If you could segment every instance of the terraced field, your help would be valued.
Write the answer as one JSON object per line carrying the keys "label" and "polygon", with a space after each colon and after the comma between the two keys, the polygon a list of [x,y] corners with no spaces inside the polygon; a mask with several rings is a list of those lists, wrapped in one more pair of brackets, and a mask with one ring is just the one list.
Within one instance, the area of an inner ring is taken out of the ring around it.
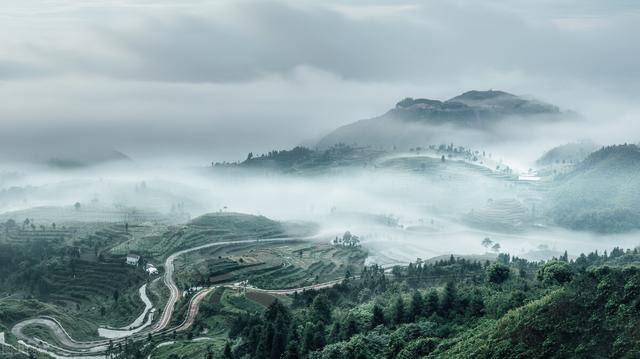
{"label": "terraced field", "polygon": [[[136,318],[144,308],[137,289],[149,278],[141,268],[124,264],[124,253],[129,253],[132,248],[139,248],[144,260],[151,259],[157,264],[169,252],[176,256],[172,266],[175,279],[181,290],[201,284],[212,285],[248,279],[248,288],[232,285],[200,291],[194,297],[195,306],[191,306],[190,295],[179,301],[174,310],[168,310],[171,328],[179,328],[177,341],[192,344],[192,336],[206,336],[205,341],[214,342],[226,337],[226,318],[231,314],[260,312],[275,298],[287,302],[287,293],[261,291],[250,286],[280,289],[305,286],[344,277],[347,272],[357,274],[367,254],[358,248],[347,249],[330,245],[328,238],[319,243],[289,238],[292,227],[300,234],[309,230],[304,226],[288,226],[262,217],[225,213],[218,213],[198,218],[182,226],[150,225],[133,225],[126,229],[122,224],[88,223],[65,227],[70,234],[47,253],[38,253],[35,264],[28,275],[36,280],[37,289],[28,288],[17,298],[0,298],[0,329],[9,330],[13,344],[17,337],[31,337],[30,345],[37,344],[36,337],[58,346],[75,347],[76,341],[83,342],[82,348],[105,350],[106,342],[97,340],[97,326],[123,327]],[[148,284],[148,292],[160,315],[164,315],[168,292],[161,280]],[[11,238],[19,243],[38,243],[43,238],[29,237],[25,231]],[[153,247],[144,247],[153,236],[171,248],[155,252]],[[158,356],[176,352],[168,345],[159,349]],[[167,330],[157,334],[166,339],[171,338],[171,331]],[[145,257],[145,249],[158,257]],[[35,293],[38,299],[23,300]],[[38,234],[51,237],[46,229]],[[192,350],[194,345],[187,345],[184,350]],[[40,316],[49,316],[56,319],[45,319]],[[73,343],[63,341],[72,337]],[[182,329],[182,322],[189,324]],[[198,315],[199,311],[208,315]]]}
{"label": "terraced field", "polygon": [[56,266],[54,270],[44,274],[43,279],[47,285],[49,294],[47,299],[61,304],[65,302],[79,304],[99,298],[101,302],[106,298],[111,298],[115,291],[123,292],[132,287],[144,282],[146,278],[145,273],[135,267],[124,265],[124,257],[113,256],[100,262],[93,262],[82,260],[74,260],[68,265]]}
{"label": "terraced field", "polygon": [[533,215],[532,211],[524,206],[520,201],[513,199],[500,199],[491,201],[484,207],[471,212],[463,218],[467,223],[476,227],[504,232],[515,232],[523,230],[532,224]]}
{"label": "terraced field", "polygon": [[248,284],[265,289],[274,288],[288,288],[304,286],[344,277],[345,273],[356,274],[363,265],[366,253],[358,249],[348,249],[319,242],[294,241],[285,243],[253,243],[212,249],[187,255],[181,260],[176,262],[176,271],[177,283],[183,287],[189,287],[241,281],[248,280]]}
{"label": "terraced field", "polygon": [[76,230],[72,228],[56,229],[23,230],[18,227],[16,228],[5,228],[5,236],[4,236],[6,243],[17,245],[29,244],[33,242],[41,243],[46,242],[53,244],[60,244],[76,236]]}
{"label": "terraced field", "polygon": [[[428,156],[398,156],[385,159],[378,163],[380,167],[399,171],[407,176],[411,173],[419,178],[434,179],[433,183],[444,191],[458,191],[465,194],[458,209],[462,211],[451,219],[461,220],[466,224],[471,225],[477,228],[503,232],[515,232],[520,231],[535,224],[545,222],[544,213],[546,209],[545,196],[552,186],[551,181],[545,179],[533,181],[523,180],[507,171],[498,171],[476,164],[454,159],[446,159],[443,163],[440,159]],[[470,192],[463,192],[471,186],[474,190]]]}
{"label": "terraced field", "polygon": [[32,218],[36,220],[36,225],[45,224],[48,226],[52,223],[93,222],[113,223],[118,222],[140,223],[148,221],[167,221],[171,218],[154,211],[135,208],[108,206],[97,204],[84,204],[77,210],[73,205],[56,207],[50,206],[35,207],[23,210],[7,212],[0,215],[0,221],[4,222],[10,219],[14,220],[18,223],[22,223],[25,218]]}
{"label": "terraced field", "polygon": [[287,236],[287,229],[279,222],[270,220],[265,217],[223,212],[219,212],[198,217],[185,225],[179,226],[170,226],[165,229],[159,228],[150,231],[144,235],[113,249],[114,253],[136,252],[153,258],[162,259],[169,253],[182,249],[194,247],[205,243],[244,239],[278,238]]}
{"label": "terraced field", "polygon": [[[124,257],[109,254],[107,249],[130,239],[130,235],[121,224],[73,222],[36,230],[28,229],[22,230],[21,225],[5,226],[0,234],[0,245],[23,257],[8,257],[5,265],[22,265],[22,270],[10,272],[0,280],[4,287],[10,289],[8,297],[0,300],[1,306],[0,324],[9,327],[17,320],[27,318],[14,316],[13,311],[27,315],[53,315],[70,328],[76,338],[87,339],[97,338],[97,323],[117,327],[130,323],[143,307],[136,290],[148,277],[142,269],[126,265]],[[75,321],[71,318],[82,318],[82,321]]]}

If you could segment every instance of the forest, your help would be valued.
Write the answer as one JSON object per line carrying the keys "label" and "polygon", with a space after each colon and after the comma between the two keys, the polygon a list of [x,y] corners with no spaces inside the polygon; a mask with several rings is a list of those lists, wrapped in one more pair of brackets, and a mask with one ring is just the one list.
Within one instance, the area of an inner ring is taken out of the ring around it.
{"label": "forest", "polygon": [[[376,265],[366,267],[360,276],[354,277],[347,273],[342,283],[332,288],[306,291],[292,296],[292,303],[288,305],[276,300],[262,313],[237,315],[229,319],[229,334],[223,350],[210,350],[204,358],[260,358],[281,359],[304,358],[504,358],[636,358],[640,353],[640,335],[636,329],[640,323],[640,255],[637,249],[626,251],[616,247],[611,252],[582,254],[574,259],[566,254],[546,262],[533,262],[501,253],[496,262],[478,262],[455,257],[431,263],[413,263],[387,271]],[[124,358],[145,357],[145,344],[132,343],[113,356]],[[202,308],[203,312],[193,330],[200,331],[207,315],[220,310],[210,302]]]}

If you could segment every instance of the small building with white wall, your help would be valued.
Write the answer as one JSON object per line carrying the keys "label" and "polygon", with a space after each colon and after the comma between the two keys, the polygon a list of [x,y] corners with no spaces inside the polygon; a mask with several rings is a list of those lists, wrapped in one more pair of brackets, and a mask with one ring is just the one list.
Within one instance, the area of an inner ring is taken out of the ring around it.
{"label": "small building with white wall", "polygon": [[140,258],[140,256],[138,255],[132,254],[128,254],[126,258],[126,264],[136,266],[138,265]]}

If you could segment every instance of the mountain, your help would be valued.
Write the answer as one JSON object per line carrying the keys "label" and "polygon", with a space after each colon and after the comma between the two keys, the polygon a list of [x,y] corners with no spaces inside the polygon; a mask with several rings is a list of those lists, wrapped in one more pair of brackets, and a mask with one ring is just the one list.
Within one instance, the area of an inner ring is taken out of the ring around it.
{"label": "mountain", "polygon": [[570,164],[577,163],[585,159],[590,154],[598,149],[598,145],[588,139],[574,143],[570,143],[555,147],[544,153],[536,162],[538,165],[547,166],[555,163]]}
{"label": "mountain", "polygon": [[52,157],[46,160],[46,164],[52,167],[63,169],[72,169],[119,162],[128,163],[132,163],[133,161],[130,157],[116,150],[112,150],[110,151],[95,151],[86,153],[62,154],[55,157]]}
{"label": "mountain", "polygon": [[554,187],[550,192],[550,214],[557,224],[573,229],[588,230],[605,233],[626,231],[634,229],[640,229],[640,148],[635,145],[626,144],[602,148],[588,156],[585,160],[576,165],[574,170],[556,179]]}
{"label": "mountain", "polygon": [[325,148],[340,143],[351,145],[370,145],[377,146],[400,145],[407,146],[424,145],[426,141],[445,127],[449,129],[465,129],[475,131],[490,131],[491,127],[505,119],[522,119],[539,121],[546,120],[556,120],[563,114],[558,107],[546,103],[500,91],[488,90],[490,91],[469,91],[445,101],[407,98],[397,103],[395,107],[383,115],[375,118],[359,121],[339,128],[327,135],[318,142],[318,147]]}

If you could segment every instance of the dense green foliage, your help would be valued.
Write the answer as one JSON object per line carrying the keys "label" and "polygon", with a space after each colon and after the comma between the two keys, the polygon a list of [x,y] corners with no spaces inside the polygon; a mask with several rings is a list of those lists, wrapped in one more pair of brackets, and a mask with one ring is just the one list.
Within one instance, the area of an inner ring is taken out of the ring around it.
{"label": "dense green foliage", "polygon": [[452,258],[431,264],[418,263],[405,267],[395,267],[390,276],[378,267],[367,267],[360,279],[347,279],[339,286],[319,291],[308,291],[295,296],[290,308],[276,301],[262,314],[240,315],[231,323],[229,353],[236,358],[486,358],[632,358],[638,355],[640,336],[636,329],[640,323],[640,269],[634,266],[620,267],[620,263],[637,263],[640,259],[637,251],[623,251],[617,248],[609,255],[588,254],[569,262],[567,255],[546,263],[535,263],[501,254],[497,263],[481,263]]}

